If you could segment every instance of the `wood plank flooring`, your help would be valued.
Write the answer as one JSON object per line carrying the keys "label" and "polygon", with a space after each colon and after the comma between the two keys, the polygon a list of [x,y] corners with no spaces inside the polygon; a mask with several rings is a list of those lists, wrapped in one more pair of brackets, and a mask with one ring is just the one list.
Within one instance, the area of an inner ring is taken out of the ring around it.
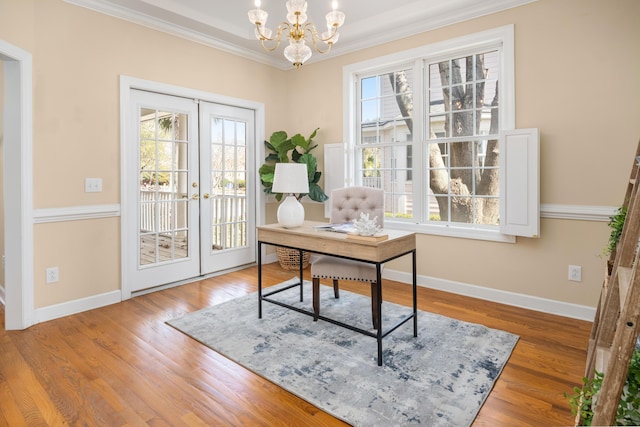
{"label": "wood plank flooring", "polygon": [[[345,424],[164,324],[169,319],[255,291],[257,267],[250,267],[236,272],[134,298],[125,302],[36,325],[25,331],[4,331],[4,307],[0,307],[0,426],[229,426],[341,426]],[[418,288],[418,304],[421,309],[515,333],[521,337],[508,363],[475,421],[473,426],[557,426],[574,424],[564,393],[581,383],[591,322],[579,321],[427,289]],[[385,281],[384,300],[410,305],[410,297],[405,284]],[[281,269],[277,263],[264,266],[265,285],[276,284],[295,275]],[[368,287],[346,282],[341,288],[367,293]]]}

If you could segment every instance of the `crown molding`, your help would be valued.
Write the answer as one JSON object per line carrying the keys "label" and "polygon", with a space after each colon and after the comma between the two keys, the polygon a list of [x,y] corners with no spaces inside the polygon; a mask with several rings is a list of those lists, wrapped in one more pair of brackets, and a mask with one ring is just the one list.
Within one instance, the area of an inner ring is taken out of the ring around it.
{"label": "crown molding", "polygon": [[[494,0],[488,1],[466,0],[450,0],[425,7],[424,0],[416,0],[404,6],[390,9],[385,13],[350,23],[341,29],[341,41],[333,47],[330,55],[313,55],[307,64],[319,62],[338,56],[369,48],[446,26],[528,4],[538,0]],[[99,0],[64,0],[65,2],[198,43],[235,55],[283,70],[293,69],[292,65],[280,54],[263,51],[256,40],[246,38],[244,34],[235,34],[226,29],[180,15],[174,15],[191,25],[183,25],[109,1]]]}
{"label": "crown molding", "polygon": [[161,19],[134,11],[126,7],[98,0],[63,0],[67,3],[86,8],[94,11],[100,13],[172,35],[210,47],[238,56],[281,69],[293,68],[286,60],[280,60],[278,56],[264,54],[214,36]]}

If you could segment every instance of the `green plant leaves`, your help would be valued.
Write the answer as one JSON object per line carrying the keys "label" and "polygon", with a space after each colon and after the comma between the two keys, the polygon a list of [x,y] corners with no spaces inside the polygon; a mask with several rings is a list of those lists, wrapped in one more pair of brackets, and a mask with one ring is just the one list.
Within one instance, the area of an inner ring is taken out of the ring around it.
{"label": "green plant leaves", "polygon": [[309,194],[308,194],[311,199],[318,202],[323,202],[329,199],[317,183],[311,183],[309,187]]}
{"label": "green plant leaves", "polygon": [[[313,145],[312,140],[316,135],[319,128],[316,128],[307,139],[299,133],[289,138],[285,131],[278,131],[273,133],[269,139],[265,143],[268,153],[265,158],[265,162],[259,169],[260,178],[266,194],[272,194],[273,177],[275,170],[275,164],[279,162],[286,163],[293,162],[306,164],[309,183],[309,198],[318,202],[323,202],[329,198],[318,184],[323,173],[317,170],[317,158],[309,152],[319,146],[317,144]],[[278,201],[282,199],[282,194],[275,194]],[[297,195],[299,199],[305,195]]]}
{"label": "green plant leaves", "polygon": [[291,139],[288,139],[286,132],[282,131],[277,131],[272,134],[270,138],[269,143],[266,147],[276,152],[275,153],[279,162],[285,163],[289,162],[288,153],[291,150],[295,148],[295,146]]}
{"label": "green plant leaves", "polygon": [[619,207],[616,212],[610,219],[608,225],[611,229],[611,231],[609,239],[608,244],[604,251],[605,255],[609,255],[615,250],[621,235],[625,220],[627,212],[627,207]]}
{"label": "green plant leaves", "polygon": [[[617,409],[616,420],[616,425],[625,426],[635,426],[640,425],[640,351],[637,347],[632,356],[623,392]],[[573,414],[580,414],[581,425],[590,426],[593,418],[593,405],[597,403],[597,396],[602,386],[604,374],[595,370],[593,379],[583,378],[583,387],[573,387],[574,394],[570,396],[565,392],[565,396],[568,400]]]}

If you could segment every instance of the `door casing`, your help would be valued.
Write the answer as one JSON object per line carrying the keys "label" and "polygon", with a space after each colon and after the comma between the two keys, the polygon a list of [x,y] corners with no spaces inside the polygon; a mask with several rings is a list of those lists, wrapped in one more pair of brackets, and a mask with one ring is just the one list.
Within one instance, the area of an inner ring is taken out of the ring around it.
{"label": "door casing", "polygon": [[[150,81],[127,76],[120,76],[120,106],[121,170],[121,219],[128,213],[128,209],[137,209],[137,206],[127,206],[123,201],[128,200],[129,193],[134,190],[125,184],[124,173],[130,165],[131,159],[126,157],[127,130],[131,125],[130,121],[136,115],[131,113],[130,102],[130,94],[132,89],[136,89],[199,100],[218,104],[229,105],[247,109],[254,110],[255,126],[255,139],[256,143],[254,161],[255,172],[260,167],[259,160],[264,157],[264,133],[264,112],[265,108],[263,103],[235,98],[187,88]],[[137,263],[137,248],[125,245],[127,231],[121,223],[121,266],[122,296],[123,300],[131,298],[134,293],[134,286],[126,272],[132,268],[131,263]],[[264,196],[261,191],[256,191],[256,224],[263,224],[265,215]],[[261,188],[257,172],[254,184],[256,189]],[[169,286],[173,286],[188,282],[195,279],[169,284]]]}

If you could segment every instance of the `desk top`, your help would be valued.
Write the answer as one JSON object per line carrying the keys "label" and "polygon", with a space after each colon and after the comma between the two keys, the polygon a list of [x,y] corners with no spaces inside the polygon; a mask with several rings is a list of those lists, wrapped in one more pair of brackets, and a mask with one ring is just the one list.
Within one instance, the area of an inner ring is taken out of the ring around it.
{"label": "desk top", "polygon": [[278,224],[271,224],[257,227],[258,233],[258,241],[269,244],[280,245],[322,254],[336,255],[369,262],[385,262],[395,257],[415,250],[416,246],[415,232],[391,230],[383,230],[390,236],[388,240],[376,242],[348,239],[346,234],[323,230],[318,230],[313,226],[325,224],[321,222],[305,221],[301,227],[287,229]]}

